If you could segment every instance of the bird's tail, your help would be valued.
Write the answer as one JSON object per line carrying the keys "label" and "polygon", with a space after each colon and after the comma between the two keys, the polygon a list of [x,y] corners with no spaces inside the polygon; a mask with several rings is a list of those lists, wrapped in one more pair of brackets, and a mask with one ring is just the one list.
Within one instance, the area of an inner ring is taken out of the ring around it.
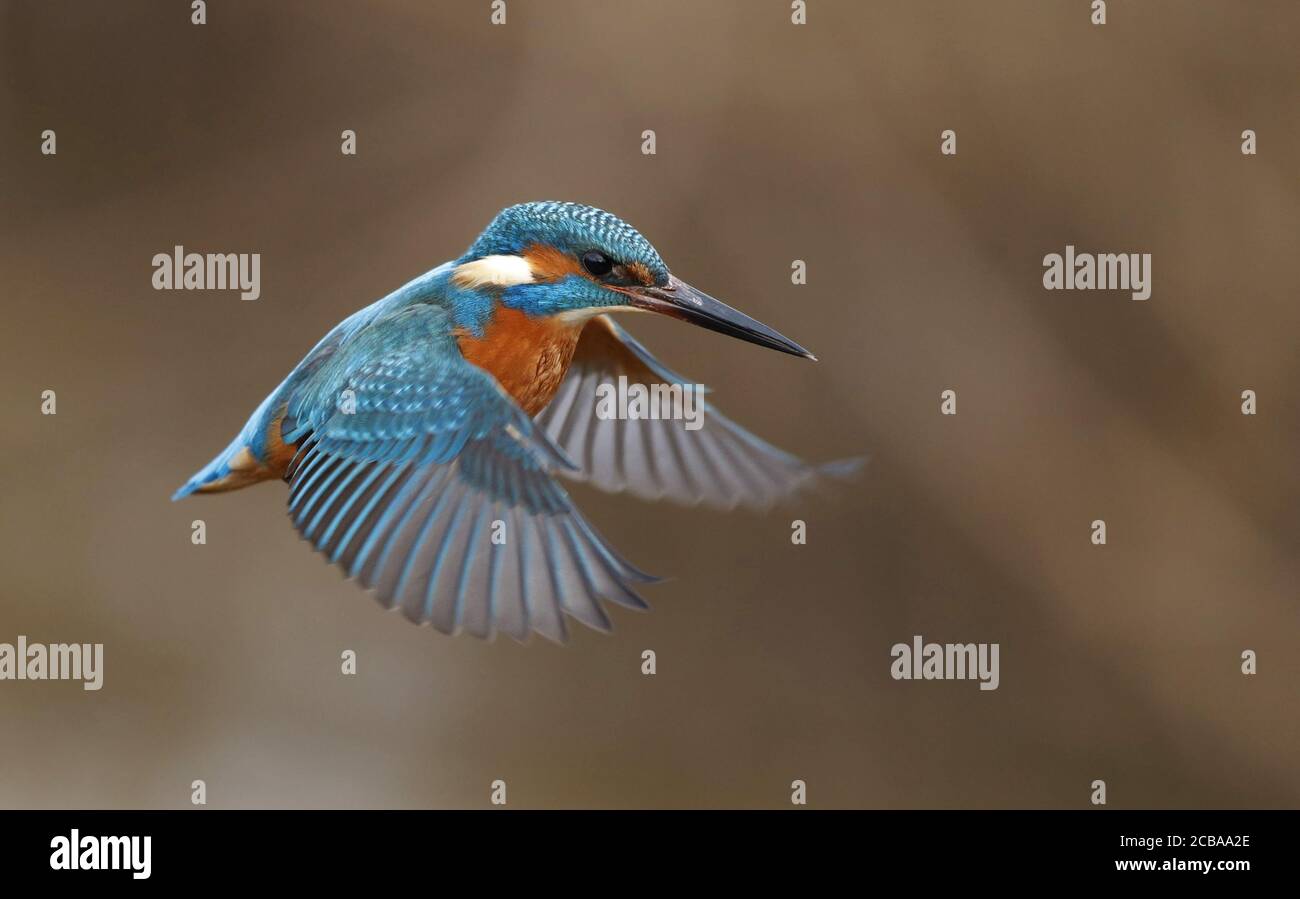
{"label": "bird's tail", "polygon": [[[270,425],[274,424],[278,435],[279,420],[275,415],[276,408],[283,415],[283,405],[279,401],[279,388],[259,405],[240,432],[225,449],[195,474],[172,495],[173,502],[191,494],[228,491],[280,476],[284,472],[266,464],[266,436]],[[256,445],[261,451],[256,453],[252,450]]]}
{"label": "bird's tail", "polygon": [[195,474],[172,495],[172,501],[178,500],[197,492],[213,492],[234,489],[247,483],[238,476],[245,467],[240,465],[240,457],[249,455],[242,433],[232,441],[230,445]]}

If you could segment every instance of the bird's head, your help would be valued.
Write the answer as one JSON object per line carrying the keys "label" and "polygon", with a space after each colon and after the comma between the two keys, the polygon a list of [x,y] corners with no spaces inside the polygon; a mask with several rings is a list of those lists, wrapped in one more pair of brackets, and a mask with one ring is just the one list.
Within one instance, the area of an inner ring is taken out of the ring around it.
{"label": "bird's head", "polygon": [[671,273],[654,247],[636,230],[612,214],[595,208],[568,202],[534,202],[509,207],[500,212],[459,260],[450,276],[460,289],[477,295],[492,293],[505,306],[536,316],[561,316],[577,320],[608,311],[653,311],[773,349],[813,359],[812,354],[774,330],[686,284]]}

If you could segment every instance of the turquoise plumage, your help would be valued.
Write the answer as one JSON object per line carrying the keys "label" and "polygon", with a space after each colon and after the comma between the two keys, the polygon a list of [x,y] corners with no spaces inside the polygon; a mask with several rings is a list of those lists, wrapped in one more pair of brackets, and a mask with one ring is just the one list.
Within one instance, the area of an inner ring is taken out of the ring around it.
{"label": "turquoise plumage", "polygon": [[655,580],[619,556],[581,516],[556,476],[589,480],[602,488],[691,503],[768,505],[823,474],[842,475],[852,466],[812,467],[760,440],[706,405],[706,428],[688,432],[675,421],[602,418],[594,414],[596,386],[620,375],[644,382],[685,384],[603,313],[609,309],[659,311],[795,355],[809,354],[779,334],[675,279],[648,241],[609,213],[574,204],[539,203],[505,209],[463,256],[424,275],[336,326],[262,403],[230,446],[175,495],[226,490],[277,477],[289,482],[289,517],[305,539],[389,606],[442,631],[524,638],[532,631],[561,642],[567,635],[566,616],[603,631],[611,626],[603,601],[644,609],[637,588]]}

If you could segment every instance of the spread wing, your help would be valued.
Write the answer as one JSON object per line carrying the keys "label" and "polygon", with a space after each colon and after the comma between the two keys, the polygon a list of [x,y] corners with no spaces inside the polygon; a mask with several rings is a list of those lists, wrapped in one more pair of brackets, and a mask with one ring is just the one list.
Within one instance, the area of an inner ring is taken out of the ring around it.
{"label": "spread wing", "polygon": [[563,474],[614,492],[626,490],[641,497],[729,509],[739,505],[763,509],[818,480],[820,475],[843,476],[857,470],[862,460],[851,460],[820,466],[810,465],[751,434],[702,399],[702,427],[689,431],[682,420],[602,417],[598,413],[598,386],[616,384],[623,375],[629,384],[691,386],[689,381],[664,367],[637,341],[605,314],[591,319],[581,334],[570,369],[554,399],[536,418],[537,423],[578,467]]}
{"label": "spread wing", "polygon": [[620,558],[583,518],[551,473],[570,465],[488,374],[464,360],[449,333],[443,310],[419,304],[373,324],[341,347],[290,399],[284,426],[285,440],[301,446],[288,475],[290,516],[300,533],[348,574],[374,590],[385,607],[399,606],[407,618],[450,634],[460,630],[485,638],[499,631],[521,640],[532,630],[558,642],[567,638],[565,615],[602,631],[611,628],[602,600],[645,609],[632,584],[654,580]]}

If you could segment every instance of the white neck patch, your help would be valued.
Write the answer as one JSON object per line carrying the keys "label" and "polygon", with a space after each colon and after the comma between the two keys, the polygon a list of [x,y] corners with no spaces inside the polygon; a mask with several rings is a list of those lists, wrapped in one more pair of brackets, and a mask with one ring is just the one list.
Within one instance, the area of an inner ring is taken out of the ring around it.
{"label": "white neck patch", "polygon": [[526,258],[515,255],[491,255],[462,264],[454,269],[451,277],[460,287],[474,289],[485,286],[503,287],[534,282],[534,278],[532,270]]}

